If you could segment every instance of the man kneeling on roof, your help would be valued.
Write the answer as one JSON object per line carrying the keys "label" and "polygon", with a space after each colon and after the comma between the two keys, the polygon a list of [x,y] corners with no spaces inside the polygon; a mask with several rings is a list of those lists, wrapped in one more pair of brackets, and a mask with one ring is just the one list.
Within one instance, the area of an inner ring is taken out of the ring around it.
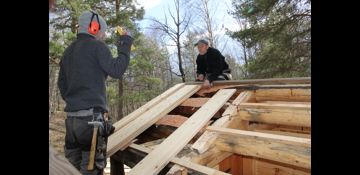
{"label": "man kneeling on roof", "polygon": [[208,41],[203,39],[201,39],[193,46],[197,46],[199,53],[196,60],[197,67],[197,71],[196,71],[198,79],[195,81],[203,81],[203,87],[206,88],[210,88],[212,81],[217,80],[232,80],[231,70],[228,65],[229,64],[225,61],[225,57],[220,53],[220,51],[212,47],[210,47]]}

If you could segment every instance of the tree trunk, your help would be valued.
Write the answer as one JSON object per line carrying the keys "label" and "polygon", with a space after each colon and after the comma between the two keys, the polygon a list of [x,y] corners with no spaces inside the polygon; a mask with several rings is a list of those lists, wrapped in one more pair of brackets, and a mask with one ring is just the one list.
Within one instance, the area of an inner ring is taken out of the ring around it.
{"label": "tree trunk", "polygon": [[[116,122],[117,121],[121,120],[124,116],[123,109],[123,104],[124,104],[123,100],[120,100],[118,105],[118,114],[117,118]],[[123,89],[124,91],[123,84],[123,78],[121,78],[120,80],[119,78],[118,85],[118,98],[121,99],[121,98],[123,95]]]}

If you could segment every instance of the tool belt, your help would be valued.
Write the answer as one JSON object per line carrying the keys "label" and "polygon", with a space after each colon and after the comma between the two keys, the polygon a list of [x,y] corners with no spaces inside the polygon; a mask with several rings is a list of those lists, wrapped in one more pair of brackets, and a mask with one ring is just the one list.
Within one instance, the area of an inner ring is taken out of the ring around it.
{"label": "tool belt", "polygon": [[[102,122],[103,126],[104,127],[99,127],[99,135],[104,137],[108,137],[109,136],[113,133],[115,128],[112,124],[112,119],[110,117],[106,116],[105,115],[106,111],[105,111],[100,108],[93,108],[93,112],[94,120],[101,122]],[[98,115],[103,114],[100,116]],[[108,119],[105,119],[106,118]]]}
{"label": "tool belt", "polygon": [[95,166],[99,169],[103,169],[105,168],[107,163],[106,158],[107,138],[113,133],[115,128],[112,124],[112,120],[110,117],[106,116],[106,112],[99,108],[94,108],[93,113],[94,119],[97,121],[102,122],[103,127],[101,125],[98,129],[98,133],[96,146],[95,161],[94,159]]}

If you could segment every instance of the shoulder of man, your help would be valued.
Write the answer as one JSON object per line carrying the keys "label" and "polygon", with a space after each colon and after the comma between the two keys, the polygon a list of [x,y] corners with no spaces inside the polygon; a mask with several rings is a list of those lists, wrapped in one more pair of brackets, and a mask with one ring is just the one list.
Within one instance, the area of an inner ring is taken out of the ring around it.
{"label": "shoulder of man", "polygon": [[221,52],[217,49],[213,47],[209,47],[209,50],[213,52],[219,52],[219,53]]}
{"label": "shoulder of man", "polygon": [[216,53],[222,55],[220,51],[218,49],[211,47],[209,47],[208,51],[209,49],[210,53],[215,54]]}

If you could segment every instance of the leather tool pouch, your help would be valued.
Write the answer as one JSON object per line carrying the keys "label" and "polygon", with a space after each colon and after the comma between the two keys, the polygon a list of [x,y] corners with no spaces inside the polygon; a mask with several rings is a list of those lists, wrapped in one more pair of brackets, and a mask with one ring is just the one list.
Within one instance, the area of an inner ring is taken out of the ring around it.
{"label": "leather tool pouch", "polygon": [[104,122],[105,132],[105,136],[107,137],[111,135],[113,133],[114,133],[115,128],[112,124],[112,119],[109,117],[108,116],[108,120]]}
{"label": "leather tool pouch", "polygon": [[95,164],[98,169],[103,169],[105,168],[107,163],[106,158],[106,139],[102,136],[98,136],[97,139],[97,147],[95,155]]}

